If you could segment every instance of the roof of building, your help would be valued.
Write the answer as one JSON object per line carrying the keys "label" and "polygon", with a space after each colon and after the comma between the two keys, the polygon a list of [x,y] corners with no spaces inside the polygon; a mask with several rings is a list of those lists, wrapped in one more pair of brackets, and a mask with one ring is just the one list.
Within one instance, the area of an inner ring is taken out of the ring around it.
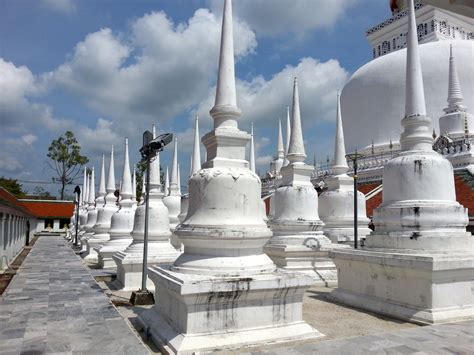
{"label": "roof of building", "polygon": [[31,215],[31,212],[27,209],[25,207],[16,197],[3,187],[0,187],[0,211],[7,213],[16,213],[25,215]]}
{"label": "roof of building", "polygon": [[21,202],[26,208],[30,213],[39,218],[69,218],[72,216],[74,209],[74,202],[70,201],[66,201],[34,200],[28,200],[22,199]]}

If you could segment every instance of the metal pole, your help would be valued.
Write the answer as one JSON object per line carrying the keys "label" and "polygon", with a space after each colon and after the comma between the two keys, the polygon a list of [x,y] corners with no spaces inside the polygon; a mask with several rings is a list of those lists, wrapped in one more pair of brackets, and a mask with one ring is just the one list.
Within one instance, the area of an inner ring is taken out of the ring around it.
{"label": "metal pole", "polygon": [[354,184],[354,249],[358,249],[358,211],[357,190],[357,150],[355,151],[354,162],[354,174],[353,178]]}
{"label": "metal pole", "polygon": [[79,208],[80,192],[77,192],[77,199],[76,204],[77,202],[76,215],[76,225],[75,236],[75,240],[74,245],[77,246],[78,246],[78,237],[79,219]]}
{"label": "metal pole", "polygon": [[145,203],[145,211],[144,234],[144,241],[143,258],[142,279],[141,290],[144,291],[146,290],[147,272],[147,265],[148,243],[148,229],[149,207],[149,197],[150,183],[149,185],[150,177],[150,166],[151,154],[148,154],[146,164],[146,185],[145,192],[146,190]]}

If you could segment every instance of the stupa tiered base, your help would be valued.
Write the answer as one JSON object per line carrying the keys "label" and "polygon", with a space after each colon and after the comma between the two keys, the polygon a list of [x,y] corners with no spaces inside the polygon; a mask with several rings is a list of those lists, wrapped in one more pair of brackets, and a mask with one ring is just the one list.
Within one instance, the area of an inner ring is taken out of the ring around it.
{"label": "stupa tiered base", "polygon": [[[348,244],[352,245],[354,240],[354,205],[353,178],[346,175],[339,175],[326,180],[329,190],[322,193],[319,197],[319,214],[325,225],[323,230],[325,235],[334,243]],[[358,192],[358,239],[361,240],[372,232],[368,227],[369,220],[366,216],[366,205],[365,196],[360,192]]]}
{"label": "stupa tiered base", "polygon": [[133,239],[131,238],[122,238],[118,239],[110,240],[104,244],[94,248],[98,255],[98,263],[99,267],[104,268],[116,268],[116,264],[112,257],[115,253],[123,251],[132,243]]}
{"label": "stupa tiered base", "polygon": [[101,245],[105,243],[109,240],[109,236],[108,233],[102,233],[100,234],[96,234],[92,235],[89,239],[85,240],[86,246],[86,254],[87,254],[84,259],[90,262],[97,263],[98,261],[98,255],[96,249]]}
{"label": "stupa tiered base", "polygon": [[157,302],[151,310],[146,310],[139,315],[141,322],[148,327],[153,341],[168,353],[180,354],[207,351],[218,351],[240,349],[244,347],[318,338],[324,336],[302,320],[302,300],[305,290],[314,283],[311,278],[303,274],[281,271],[246,277],[220,277],[180,273],[172,271],[168,268],[154,266],[149,268],[149,276],[155,284]]}
{"label": "stupa tiered base", "polygon": [[332,297],[339,302],[378,313],[420,324],[428,324],[450,322],[474,318],[474,306],[472,288],[474,277],[474,255],[471,241],[469,253],[469,242],[466,246],[466,253],[460,252],[426,252],[418,251],[411,253],[405,251],[385,249],[368,249],[364,250],[336,251],[331,253],[338,270],[338,289],[332,292]]}
{"label": "stupa tiered base", "polygon": [[[278,267],[288,271],[305,273],[313,279],[313,285],[323,286],[328,287],[337,286],[337,270],[335,265],[329,257],[329,251],[339,249],[346,250],[349,246],[333,244],[323,235],[312,235],[302,235],[275,237],[271,244],[267,244],[264,249],[265,252]],[[326,245],[328,246],[321,246],[321,244]]]}
{"label": "stupa tiered base", "polygon": [[[124,251],[113,254],[112,258],[117,269],[117,280],[122,290],[127,291],[136,290],[141,287],[143,260],[143,243],[136,243],[131,245]],[[167,266],[173,264],[174,262],[180,254],[169,242],[150,242],[148,245],[148,253],[147,264],[150,266],[154,265]],[[154,285],[148,278],[147,283],[147,288],[150,290],[154,290]]]}

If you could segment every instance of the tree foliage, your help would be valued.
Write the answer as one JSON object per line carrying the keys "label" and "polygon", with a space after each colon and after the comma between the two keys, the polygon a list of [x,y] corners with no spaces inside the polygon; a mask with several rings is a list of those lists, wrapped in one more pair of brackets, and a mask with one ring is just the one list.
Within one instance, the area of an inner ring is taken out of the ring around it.
{"label": "tree foliage", "polygon": [[17,179],[6,178],[2,176],[0,178],[0,186],[4,188],[12,194],[18,198],[23,198],[26,194],[23,188],[22,184],[19,183]]}
{"label": "tree foliage", "polygon": [[89,159],[85,156],[81,155],[81,148],[72,131],[67,131],[57,139],[52,141],[48,149],[47,157],[49,158],[48,165],[56,174],[56,177],[53,177],[53,181],[61,184],[60,197],[61,201],[64,197],[64,192],[66,185],[71,184],[81,171],[82,166],[88,163]]}

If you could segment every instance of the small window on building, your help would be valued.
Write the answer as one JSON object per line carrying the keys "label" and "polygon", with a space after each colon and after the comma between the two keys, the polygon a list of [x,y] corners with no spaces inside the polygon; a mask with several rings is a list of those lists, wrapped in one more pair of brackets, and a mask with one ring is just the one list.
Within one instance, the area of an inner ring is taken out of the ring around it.
{"label": "small window on building", "polygon": [[46,220],[45,218],[44,224],[44,228],[47,229],[52,228],[50,229],[54,228],[54,219],[48,218]]}
{"label": "small window on building", "polygon": [[60,229],[67,228],[69,226],[70,220],[71,219],[60,219]]}

